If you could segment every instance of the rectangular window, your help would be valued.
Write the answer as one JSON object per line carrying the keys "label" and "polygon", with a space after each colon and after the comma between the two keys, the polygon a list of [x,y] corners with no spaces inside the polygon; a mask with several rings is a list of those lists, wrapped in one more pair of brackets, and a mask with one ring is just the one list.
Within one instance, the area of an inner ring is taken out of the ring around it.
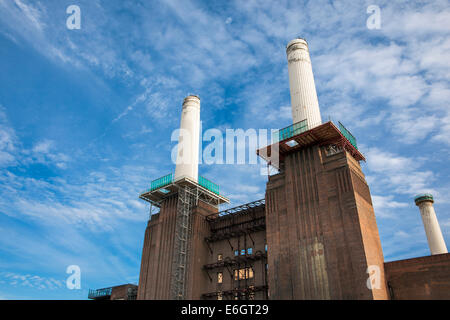
{"label": "rectangular window", "polygon": [[250,267],[246,268],[243,268],[234,270],[234,278],[235,280],[239,280],[250,279],[254,277],[254,272],[252,268]]}
{"label": "rectangular window", "polygon": [[223,259],[223,255],[222,254],[218,254],[217,259],[218,261],[222,261]]}
{"label": "rectangular window", "polygon": [[251,255],[252,253],[252,248],[248,248],[247,250],[247,254]]}
{"label": "rectangular window", "polygon": [[217,283],[221,284],[223,281],[223,274],[222,272],[218,272],[217,275]]}
{"label": "rectangular window", "polygon": [[268,245],[266,243],[265,248],[266,253],[268,249]]}
{"label": "rectangular window", "polygon": [[237,250],[234,252],[235,256],[238,256],[239,254],[239,250]]}
{"label": "rectangular window", "polygon": [[247,279],[250,279],[254,277],[253,269],[251,268],[246,268],[246,275]]}
{"label": "rectangular window", "polygon": [[244,249],[241,250],[241,255],[245,255],[246,254],[246,250]]}

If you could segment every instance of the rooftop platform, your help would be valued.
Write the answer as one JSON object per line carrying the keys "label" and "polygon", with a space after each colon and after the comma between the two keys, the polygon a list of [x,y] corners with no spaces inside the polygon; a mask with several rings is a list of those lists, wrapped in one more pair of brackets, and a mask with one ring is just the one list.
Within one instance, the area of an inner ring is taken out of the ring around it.
{"label": "rooftop platform", "polygon": [[167,198],[177,193],[180,188],[186,187],[197,190],[198,194],[200,200],[206,200],[207,203],[214,203],[218,205],[225,203],[229,203],[229,199],[221,195],[220,194],[218,185],[203,177],[199,176],[198,182],[188,177],[184,177],[175,181],[172,173],[160,178],[153,180],[149,189],[140,194],[139,198],[148,202],[155,206],[160,207],[162,201]]}
{"label": "rooftop platform", "polygon": [[273,144],[257,150],[257,154],[273,166],[279,169],[279,165],[273,162],[272,151],[279,152],[279,163],[282,163],[288,154],[309,146],[316,145],[322,145],[335,144],[340,146],[350,153],[357,161],[361,160],[365,161],[364,157],[357,148],[356,140],[352,134],[339,122],[337,127],[331,120],[325,123],[310,129],[307,126],[306,121],[301,121],[278,131],[275,135]]}

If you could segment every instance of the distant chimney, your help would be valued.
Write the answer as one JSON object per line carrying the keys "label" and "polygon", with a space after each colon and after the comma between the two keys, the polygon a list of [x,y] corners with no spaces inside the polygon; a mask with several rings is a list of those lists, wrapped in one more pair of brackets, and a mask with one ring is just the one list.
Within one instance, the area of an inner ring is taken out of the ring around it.
{"label": "distant chimney", "polygon": [[288,62],[288,66],[290,89],[293,123],[296,123],[306,119],[308,124],[308,129],[319,125],[322,123],[318,101],[314,79],[308,47],[307,41],[301,38],[297,38],[289,42],[286,50]]}
{"label": "distant chimney", "polygon": [[200,124],[200,98],[194,95],[190,95],[184,99],[182,109],[180,128],[180,134],[179,138],[175,174],[174,181],[184,178],[188,178],[198,182],[198,162],[199,146]]}
{"label": "distant chimney", "polygon": [[449,253],[448,252],[433,206],[434,200],[432,194],[422,194],[415,197],[415,204],[419,207],[423,222],[430,249],[432,255],[445,253]]}

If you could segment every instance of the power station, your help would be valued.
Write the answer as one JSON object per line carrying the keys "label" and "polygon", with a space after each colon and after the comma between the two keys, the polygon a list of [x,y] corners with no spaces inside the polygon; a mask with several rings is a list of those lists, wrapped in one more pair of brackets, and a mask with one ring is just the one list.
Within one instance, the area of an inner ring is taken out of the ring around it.
{"label": "power station", "polygon": [[198,174],[198,160],[200,125],[200,98],[192,95],[185,98],[183,102],[175,174],[170,173],[151,182],[150,188],[139,196],[160,211],[150,217],[145,233],[137,299],[381,299],[450,299],[450,258],[432,205],[433,197],[426,195],[415,199],[421,213],[432,255],[425,257],[385,263],[369,187],[359,162],[366,159],[358,149],[356,138],[340,123],[322,122],[307,41],[299,38],[288,43],[286,50],[288,65],[293,124],[276,132],[274,143],[258,150],[257,154],[278,169],[278,173],[268,177],[265,198],[230,209],[219,211],[219,206],[230,201],[220,191],[218,185]]}

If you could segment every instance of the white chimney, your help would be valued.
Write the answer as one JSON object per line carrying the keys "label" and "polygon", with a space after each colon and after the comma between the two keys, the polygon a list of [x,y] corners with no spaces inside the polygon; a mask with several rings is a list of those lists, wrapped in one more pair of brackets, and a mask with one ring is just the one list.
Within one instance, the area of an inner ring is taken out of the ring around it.
{"label": "white chimney", "polygon": [[441,231],[436,215],[433,205],[434,200],[432,194],[424,194],[416,196],[415,201],[416,205],[419,207],[427,238],[430,249],[432,255],[446,253],[448,253],[448,251]]}
{"label": "white chimney", "polygon": [[200,124],[200,98],[194,95],[190,95],[184,99],[183,103],[180,127],[180,133],[178,143],[178,148],[174,181],[184,178],[188,178],[198,182],[198,167]]}
{"label": "white chimney", "polygon": [[294,123],[307,119],[308,129],[310,129],[321,124],[322,123],[318,101],[308,47],[306,40],[298,38],[289,42],[286,50],[288,62],[289,82],[290,86],[291,102],[293,122]]}

